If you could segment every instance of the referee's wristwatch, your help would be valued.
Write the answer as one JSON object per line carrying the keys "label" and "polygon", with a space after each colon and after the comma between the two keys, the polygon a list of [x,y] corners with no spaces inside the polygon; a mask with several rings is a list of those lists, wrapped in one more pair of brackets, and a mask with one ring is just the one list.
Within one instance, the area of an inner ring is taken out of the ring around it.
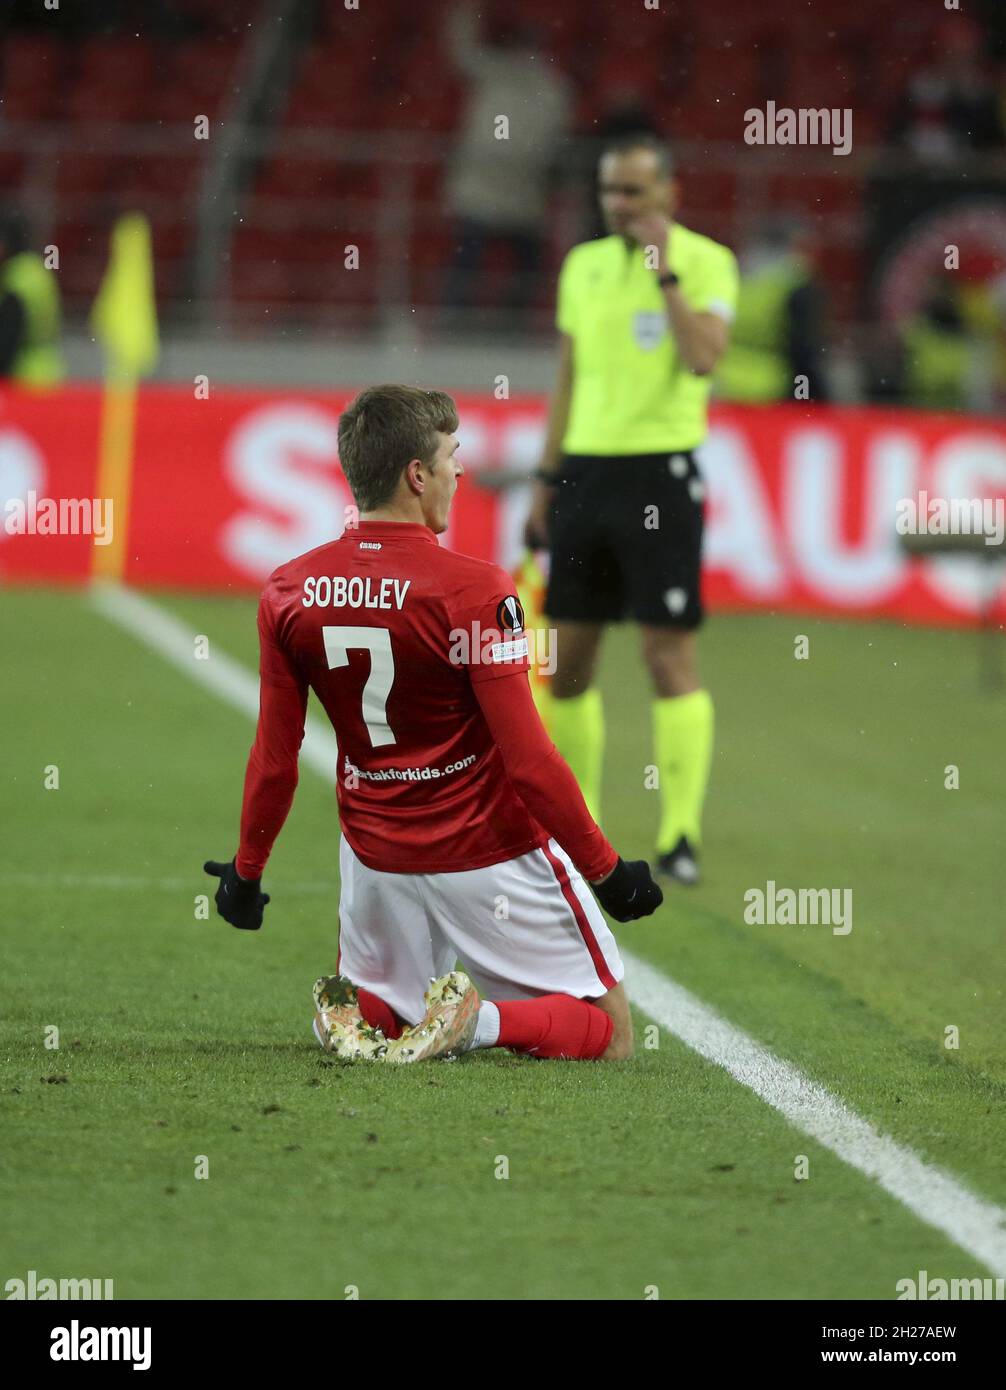
{"label": "referee's wristwatch", "polygon": [[679,276],[673,272],[668,270],[658,276],[658,285],[662,288],[669,286],[678,286],[680,282]]}

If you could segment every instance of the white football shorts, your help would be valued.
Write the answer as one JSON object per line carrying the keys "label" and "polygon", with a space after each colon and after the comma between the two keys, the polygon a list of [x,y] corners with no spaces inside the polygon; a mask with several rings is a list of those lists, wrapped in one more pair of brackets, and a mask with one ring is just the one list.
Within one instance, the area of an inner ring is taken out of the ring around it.
{"label": "white football shorts", "polygon": [[340,848],[341,892],[340,973],[357,986],[374,992],[411,1026],[425,1015],[423,995],[431,980],[449,973],[459,961],[485,999],[518,1001],[556,992],[595,1000],[623,978],[624,969],[614,938],[585,881],[556,841],[510,860],[474,870],[423,875],[377,871],[362,864],[343,835]]}

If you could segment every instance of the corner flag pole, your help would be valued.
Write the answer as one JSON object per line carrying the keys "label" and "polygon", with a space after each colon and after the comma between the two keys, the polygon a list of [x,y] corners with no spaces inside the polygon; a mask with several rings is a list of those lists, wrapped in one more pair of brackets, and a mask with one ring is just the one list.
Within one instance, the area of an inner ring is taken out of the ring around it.
{"label": "corner flag pole", "polygon": [[112,538],[109,545],[94,547],[93,577],[119,582],[124,577],[132,486],[134,442],[139,378],[154,367],[158,354],[158,335],[149,224],[143,214],[131,213],[119,218],[112,230],[109,262],[92,310],[91,323],[105,351],[106,361],[98,462],[98,495],[112,502]]}

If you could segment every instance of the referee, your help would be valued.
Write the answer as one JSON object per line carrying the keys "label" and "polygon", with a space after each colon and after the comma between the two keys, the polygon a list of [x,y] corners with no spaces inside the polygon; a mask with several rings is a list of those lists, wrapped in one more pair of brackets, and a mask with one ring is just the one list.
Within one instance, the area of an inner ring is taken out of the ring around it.
{"label": "referee", "polygon": [[605,624],[629,617],[640,626],[642,652],[653,686],[653,737],[661,806],[656,868],[683,883],[697,883],[702,810],[713,744],[713,705],[698,676],[696,632],[703,620],[700,586],[704,488],[694,453],[706,434],[710,375],[726,348],[739,285],[736,259],[729,249],[673,221],[679,194],[668,149],[655,135],[623,135],[604,149],[599,166],[600,204],[609,235],[574,247],[564,260],[558,283],[559,372],[526,532],[529,545],[550,548],[551,562],[545,612],[557,631],[557,665],[552,679],[549,723],[555,743],[576,774],[594,818],[599,819],[604,726],[600,693],[592,683]]}

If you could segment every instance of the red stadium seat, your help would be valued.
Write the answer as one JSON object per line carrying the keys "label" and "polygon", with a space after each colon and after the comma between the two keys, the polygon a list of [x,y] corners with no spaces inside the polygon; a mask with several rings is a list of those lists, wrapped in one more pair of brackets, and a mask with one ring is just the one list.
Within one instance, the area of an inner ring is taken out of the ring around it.
{"label": "red stadium seat", "polygon": [[414,236],[410,244],[408,255],[410,274],[410,298],[412,303],[418,305],[437,305],[443,298],[445,277],[455,255],[456,245],[454,236],[447,228],[422,232]]}
{"label": "red stadium seat", "polygon": [[149,80],[158,61],[153,40],[134,34],[126,34],[118,37],[98,36],[85,40],[77,50],[77,64],[80,71],[106,76],[124,84]]}
{"label": "red stadium seat", "polygon": [[106,124],[141,120],[146,110],[146,93],[142,84],[123,86],[110,81],[103,77],[89,77],[85,80],[77,80],[67,93],[63,110],[64,117],[71,122],[89,122]]}
{"label": "red stadium seat", "polygon": [[232,298],[242,302],[258,302],[275,305],[280,305],[292,299],[294,294],[290,269],[284,261],[250,261],[235,258],[232,262],[229,288]]}
{"label": "red stadium seat", "polygon": [[836,163],[828,172],[766,173],[764,180],[765,201],[772,208],[797,212],[806,217],[830,217],[847,213],[857,204],[861,189],[861,179],[848,173]]}
{"label": "red stadium seat", "polygon": [[732,172],[707,169],[700,162],[686,166],[679,172],[683,202],[681,219],[690,226],[697,221],[707,222],[712,218],[733,217],[737,205],[738,183],[736,174]]}
{"label": "red stadium seat", "polygon": [[196,153],[185,149],[183,153],[160,153],[133,157],[116,165],[110,184],[119,198],[128,201],[149,201],[169,205],[180,199],[189,199],[197,193],[200,170],[200,159]]}
{"label": "red stadium seat", "polygon": [[333,161],[329,158],[296,155],[291,157],[275,156],[261,171],[256,185],[259,192],[274,197],[311,198],[330,195],[333,184]]}
{"label": "red stadium seat", "polygon": [[101,193],[115,181],[115,161],[112,155],[81,155],[75,151],[55,160],[55,178],[57,190],[62,194]]}
{"label": "red stadium seat", "polygon": [[26,166],[26,160],[24,155],[18,151],[1,150],[0,155],[0,190],[7,192],[18,189],[22,181]]}
{"label": "red stadium seat", "polygon": [[4,39],[2,49],[2,82],[5,95],[10,88],[36,88],[52,90],[59,87],[63,80],[69,48],[56,35],[26,34],[13,33]]}

